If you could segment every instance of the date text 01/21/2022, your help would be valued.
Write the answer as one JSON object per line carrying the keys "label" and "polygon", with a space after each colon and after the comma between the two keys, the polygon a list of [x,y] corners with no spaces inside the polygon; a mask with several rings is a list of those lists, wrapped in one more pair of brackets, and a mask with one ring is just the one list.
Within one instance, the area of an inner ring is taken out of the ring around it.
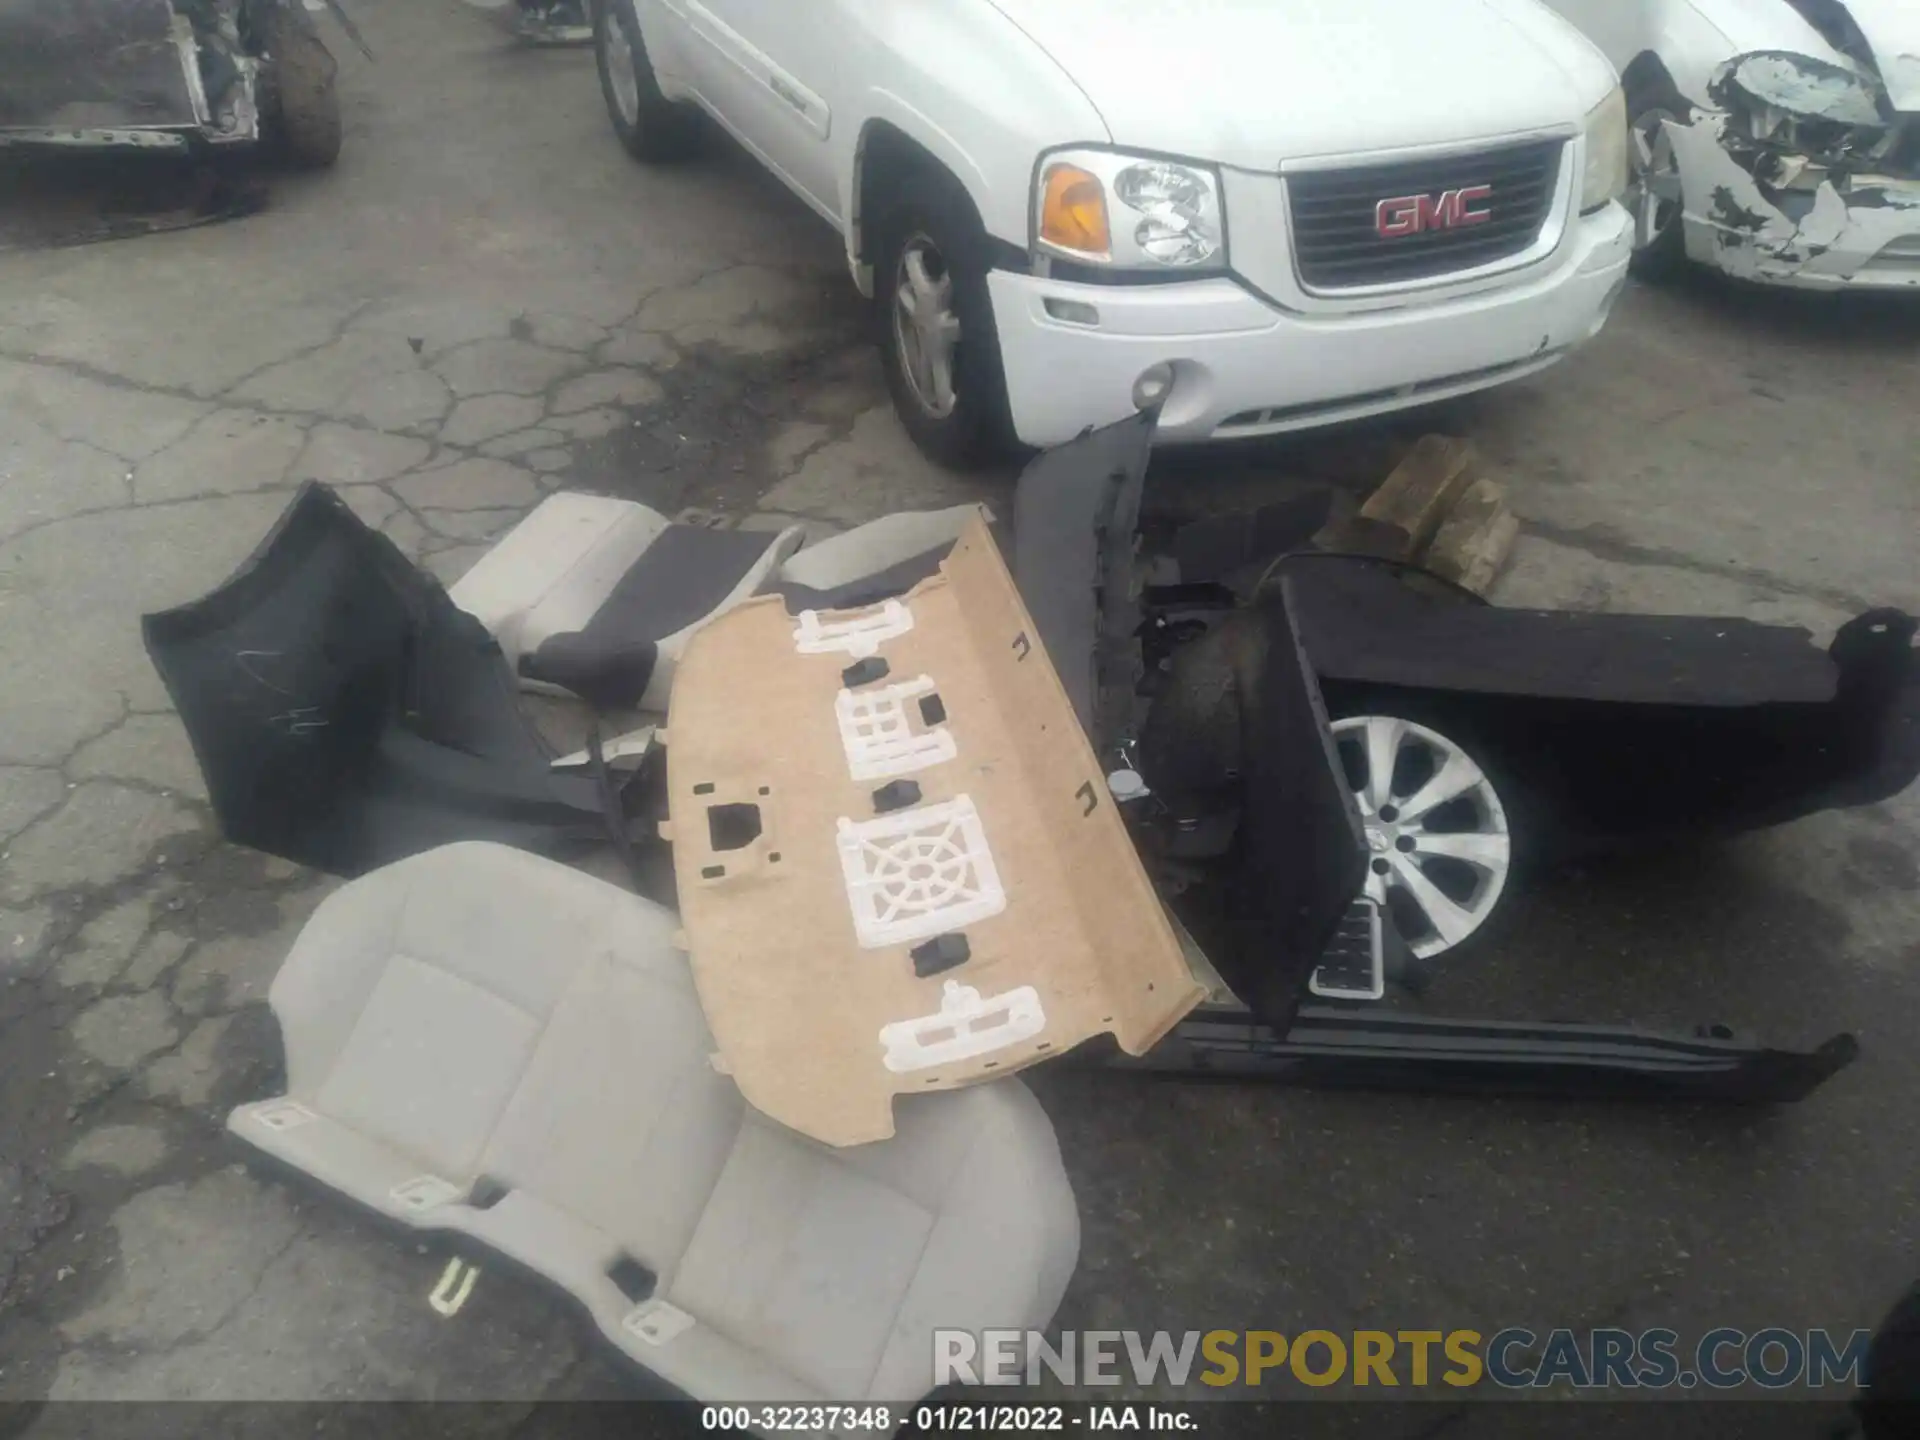
{"label": "date text 01/21/2022", "polygon": [[1189,1409],[1151,1405],[1107,1404],[1068,1408],[1057,1405],[934,1404],[915,1407],[914,1426],[923,1434],[970,1432],[991,1435],[1052,1431],[1148,1431],[1173,1432],[1197,1430],[1197,1418]]}

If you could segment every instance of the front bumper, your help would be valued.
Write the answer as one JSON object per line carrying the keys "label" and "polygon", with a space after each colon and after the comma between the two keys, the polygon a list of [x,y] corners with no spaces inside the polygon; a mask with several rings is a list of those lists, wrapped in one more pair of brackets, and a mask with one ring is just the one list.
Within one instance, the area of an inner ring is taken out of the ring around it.
{"label": "front bumper", "polygon": [[[1631,231],[1624,210],[1612,207],[1572,223],[1561,247],[1539,267],[1502,276],[1465,293],[1407,292],[1377,309],[1305,313],[1280,309],[1228,277],[1148,286],[1087,285],[996,269],[989,278],[1015,431],[1025,444],[1046,447],[1132,414],[1136,380],[1154,365],[1172,364],[1176,379],[1161,411],[1157,441],[1190,443],[1270,434],[1395,410],[1495,385],[1543,369],[1598,332],[1623,284]],[[1057,318],[1076,309],[1098,316],[1093,324]]]}
{"label": "front bumper", "polygon": [[1920,180],[1854,181],[1845,195],[1828,179],[1814,191],[1768,195],[1722,145],[1723,118],[1710,115],[1689,126],[1670,121],[1667,127],[1681,175],[1686,251],[1691,258],[1742,279],[1778,286],[1808,289],[1920,290]]}
{"label": "front bumper", "polygon": [[[254,142],[260,133],[257,99],[259,60],[210,26],[204,36],[172,0],[96,0],[81,6],[67,0],[0,0],[0,148],[185,150],[198,142],[216,146]],[[209,93],[208,62],[219,81]]]}

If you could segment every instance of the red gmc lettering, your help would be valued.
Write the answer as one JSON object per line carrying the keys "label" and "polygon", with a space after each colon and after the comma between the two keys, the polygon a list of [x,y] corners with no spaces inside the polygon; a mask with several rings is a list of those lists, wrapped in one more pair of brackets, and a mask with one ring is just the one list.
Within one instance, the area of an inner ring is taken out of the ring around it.
{"label": "red gmc lettering", "polygon": [[[1490,185],[1483,184],[1464,188],[1451,192],[1454,203],[1453,225],[1457,227],[1481,224],[1493,218],[1490,206],[1493,192]],[[1483,208],[1473,208],[1485,201]]]}
{"label": "red gmc lettering", "polygon": [[1448,191],[1435,196],[1419,196],[1416,217],[1416,231],[1442,230],[1451,228],[1457,204],[1456,192]]}
{"label": "red gmc lettering", "polygon": [[1376,231],[1382,238],[1394,238],[1436,230],[1446,230],[1485,223],[1493,217],[1490,205],[1493,190],[1487,184],[1444,191],[1434,195],[1392,197],[1377,202],[1375,217]]}
{"label": "red gmc lettering", "polygon": [[1380,201],[1376,207],[1376,232],[1384,238],[1394,238],[1417,233],[1423,228],[1422,209],[1425,197],[1398,197]]}

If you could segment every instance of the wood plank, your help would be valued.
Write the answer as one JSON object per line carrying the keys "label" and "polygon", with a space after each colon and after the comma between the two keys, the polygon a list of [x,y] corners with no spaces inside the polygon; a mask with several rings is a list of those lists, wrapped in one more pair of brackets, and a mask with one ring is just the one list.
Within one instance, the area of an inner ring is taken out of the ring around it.
{"label": "wood plank", "polygon": [[1424,557],[1425,568],[1484,597],[1490,591],[1506,562],[1519,533],[1519,522],[1505,503],[1504,489],[1494,480],[1482,478],[1470,484],[1441,524]]}
{"label": "wood plank", "polygon": [[1403,551],[1392,558],[1413,560],[1429,545],[1459,498],[1478,475],[1479,459],[1472,442],[1461,438],[1429,434],[1418,441],[1408,455],[1362,505],[1359,514],[1376,536],[1380,525],[1390,526],[1405,538]]}

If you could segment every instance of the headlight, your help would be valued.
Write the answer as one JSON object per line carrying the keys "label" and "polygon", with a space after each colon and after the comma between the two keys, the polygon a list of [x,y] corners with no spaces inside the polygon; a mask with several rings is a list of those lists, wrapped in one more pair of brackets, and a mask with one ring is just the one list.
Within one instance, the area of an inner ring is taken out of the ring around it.
{"label": "headlight", "polygon": [[1622,89],[1616,87],[1584,120],[1585,164],[1580,205],[1583,214],[1597,210],[1620,197],[1628,181],[1628,139],[1626,105]]}
{"label": "headlight", "polygon": [[[1775,110],[1783,117],[1824,122],[1837,127],[1878,130],[1887,128],[1888,116],[1882,113],[1884,90],[1852,71],[1815,58],[1783,52],[1757,52],[1739,56],[1720,67],[1709,87],[1709,95],[1729,111],[1738,108]],[[1742,108],[1742,97],[1750,103]]]}
{"label": "headlight", "polygon": [[[1708,97],[1728,115],[1722,142],[1737,157],[1763,152],[1750,167],[1763,184],[1791,185],[1788,173],[1801,175],[1808,183],[1794,188],[1814,189],[1829,169],[1870,170],[1884,166],[1904,147],[1910,126],[1902,124],[1883,86],[1863,75],[1819,59],[1782,52],[1757,52],[1736,57],[1722,65],[1708,87]],[[1811,169],[1790,165],[1801,157],[1814,162]]]}
{"label": "headlight", "polygon": [[1196,270],[1221,268],[1227,256],[1218,172],[1206,166],[1096,151],[1070,151],[1044,156],[1037,170],[1033,245],[1042,253],[1120,270]]}

